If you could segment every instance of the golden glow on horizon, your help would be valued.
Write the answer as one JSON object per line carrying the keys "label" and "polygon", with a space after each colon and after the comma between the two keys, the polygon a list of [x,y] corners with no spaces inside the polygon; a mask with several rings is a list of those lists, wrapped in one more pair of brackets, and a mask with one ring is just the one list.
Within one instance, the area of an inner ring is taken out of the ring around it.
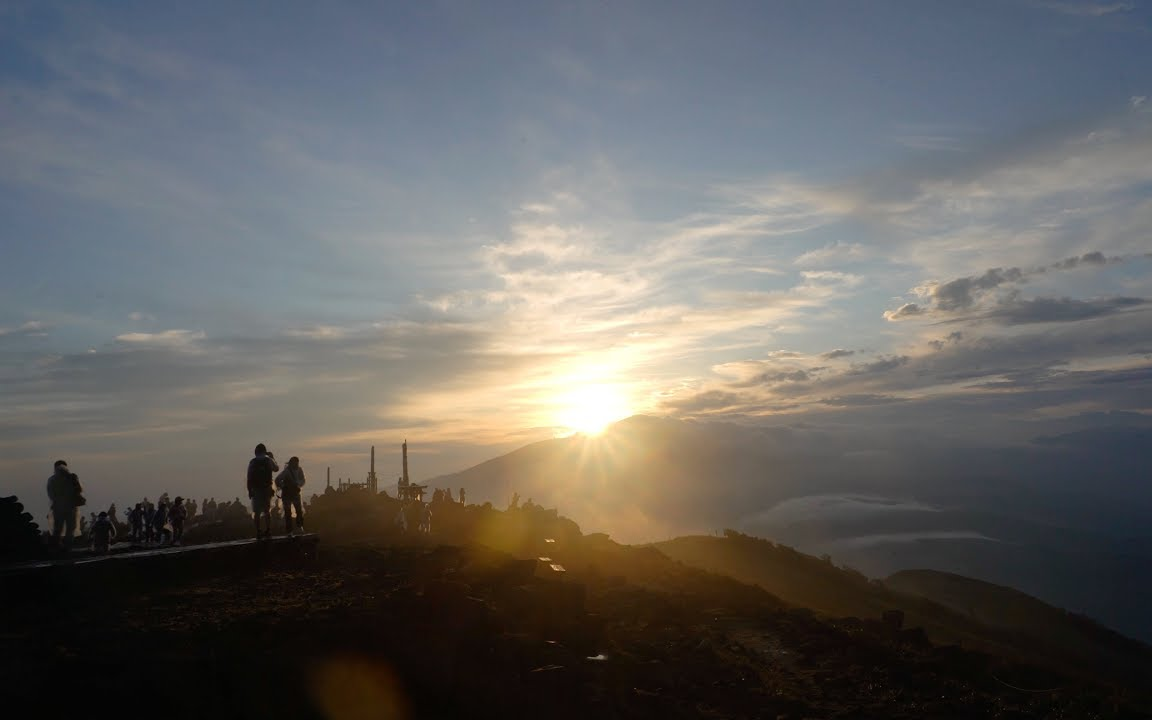
{"label": "golden glow on horizon", "polygon": [[556,417],[556,424],[577,433],[588,435],[597,435],[612,423],[630,416],[633,412],[630,402],[624,393],[617,387],[609,385],[587,385],[574,390],[561,398],[558,403],[559,407]]}

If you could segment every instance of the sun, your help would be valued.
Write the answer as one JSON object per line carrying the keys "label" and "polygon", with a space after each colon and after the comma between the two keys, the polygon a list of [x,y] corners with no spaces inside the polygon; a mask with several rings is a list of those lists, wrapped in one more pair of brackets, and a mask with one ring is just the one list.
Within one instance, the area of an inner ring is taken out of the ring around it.
{"label": "sun", "polygon": [[618,387],[607,385],[586,385],[567,393],[556,403],[559,407],[556,417],[556,424],[577,433],[588,435],[598,435],[612,423],[630,416],[633,412],[627,397]]}

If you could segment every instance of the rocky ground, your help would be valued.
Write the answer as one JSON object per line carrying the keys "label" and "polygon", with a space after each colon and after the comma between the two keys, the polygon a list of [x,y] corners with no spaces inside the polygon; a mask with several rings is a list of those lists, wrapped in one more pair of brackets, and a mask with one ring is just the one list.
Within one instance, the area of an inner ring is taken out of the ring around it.
{"label": "rocky ground", "polygon": [[763,590],[659,560],[653,552],[589,543],[568,555],[581,570],[559,574],[543,563],[477,546],[325,546],[313,561],[287,556],[260,564],[211,562],[194,554],[165,570],[70,577],[65,571],[27,588],[4,587],[0,641],[0,673],[8,708],[26,702],[46,716],[105,708],[118,714],[131,709],[166,717],[387,718],[495,717],[606,718],[1059,718],[1146,717],[1129,693],[1049,675],[953,648],[932,647],[918,633],[885,631],[878,623],[828,621],[784,605]]}

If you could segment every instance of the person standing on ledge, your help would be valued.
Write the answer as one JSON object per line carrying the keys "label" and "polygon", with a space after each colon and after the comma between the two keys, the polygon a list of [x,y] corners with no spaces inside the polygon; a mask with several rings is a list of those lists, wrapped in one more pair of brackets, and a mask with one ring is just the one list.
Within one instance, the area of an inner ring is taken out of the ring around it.
{"label": "person standing on ledge", "polygon": [[[254,456],[249,462],[247,472],[247,489],[251,504],[257,539],[271,538],[271,501],[274,494],[273,485],[274,474],[279,468],[273,456],[262,442],[255,447]],[[265,518],[264,531],[261,531],[261,516]]]}
{"label": "person standing on ledge", "polygon": [[75,473],[71,473],[65,460],[57,460],[54,464],[54,473],[47,481],[47,493],[50,499],[53,521],[52,539],[54,547],[66,550],[70,550],[77,523],[77,508],[84,504],[81,486]]}
{"label": "person standing on ledge", "polygon": [[281,491],[286,534],[293,534],[293,511],[295,514],[295,522],[298,529],[303,533],[304,527],[301,494],[301,488],[305,485],[306,479],[298,457],[294,456],[289,459],[286,467],[277,477],[275,482]]}

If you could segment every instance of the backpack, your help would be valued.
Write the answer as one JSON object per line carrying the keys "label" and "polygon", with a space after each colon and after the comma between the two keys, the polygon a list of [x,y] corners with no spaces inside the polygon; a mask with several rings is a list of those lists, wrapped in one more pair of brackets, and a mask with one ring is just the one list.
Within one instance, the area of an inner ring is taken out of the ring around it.
{"label": "backpack", "polygon": [[266,456],[256,456],[249,463],[247,475],[247,485],[249,490],[257,488],[263,489],[271,486],[272,482],[273,468],[271,460]]}
{"label": "backpack", "polygon": [[78,507],[86,505],[86,499],[82,493],[82,488],[77,475],[77,474],[71,472],[69,476],[72,484],[72,490],[74,498],[74,505]]}

